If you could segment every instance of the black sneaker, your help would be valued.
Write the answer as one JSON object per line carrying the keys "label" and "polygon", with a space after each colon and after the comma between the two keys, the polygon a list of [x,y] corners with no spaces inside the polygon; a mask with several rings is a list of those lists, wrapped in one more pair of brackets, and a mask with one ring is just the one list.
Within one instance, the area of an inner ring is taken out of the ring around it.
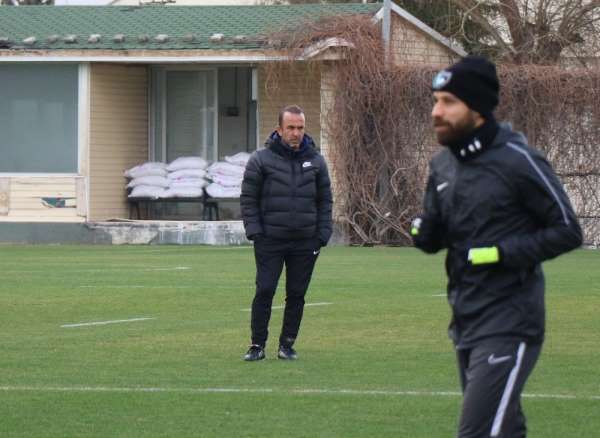
{"label": "black sneaker", "polygon": [[259,345],[254,344],[250,346],[248,350],[244,356],[244,360],[247,361],[256,361],[260,360],[265,359],[265,352],[263,347]]}
{"label": "black sneaker", "polygon": [[290,346],[286,346],[280,345],[279,348],[278,353],[278,357],[279,359],[288,360],[296,360],[297,358],[297,354],[295,350]]}

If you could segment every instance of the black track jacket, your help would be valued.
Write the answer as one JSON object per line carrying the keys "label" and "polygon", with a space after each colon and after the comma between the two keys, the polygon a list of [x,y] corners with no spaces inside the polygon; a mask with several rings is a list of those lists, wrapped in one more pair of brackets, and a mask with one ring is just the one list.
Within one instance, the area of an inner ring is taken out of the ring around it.
{"label": "black track jacket", "polygon": [[[580,246],[582,242],[581,229],[567,196],[550,165],[539,151],[528,146],[524,137],[505,126],[501,126],[493,142],[471,160],[460,160],[446,147],[430,161],[430,172],[424,201],[425,219],[429,225],[415,240],[415,245],[426,252],[433,253],[447,247],[446,268],[448,279],[447,293],[453,315],[449,332],[458,348],[469,347],[486,338],[497,337],[538,343],[543,341],[545,326],[544,281],[541,262]],[[501,263],[473,266],[467,261],[468,249],[495,245],[500,249]]]}
{"label": "black track jacket", "polygon": [[283,143],[276,130],[265,143],[265,148],[254,152],[247,164],[243,180],[240,200],[242,216],[247,237],[252,240],[258,234],[277,239],[294,240],[317,238],[322,246],[326,245],[332,235],[332,200],[331,185],[326,162],[316,150],[313,140],[306,134],[297,152]]}

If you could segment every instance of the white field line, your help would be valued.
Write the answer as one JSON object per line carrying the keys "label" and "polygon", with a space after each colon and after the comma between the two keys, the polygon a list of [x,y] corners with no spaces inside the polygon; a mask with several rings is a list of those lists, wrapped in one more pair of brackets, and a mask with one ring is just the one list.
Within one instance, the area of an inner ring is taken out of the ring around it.
{"label": "white field line", "polygon": [[178,267],[174,267],[168,268],[170,267],[160,268],[154,268],[144,269],[142,270],[151,271],[170,271],[187,270],[191,269],[190,267],[182,266],[176,266]]}
{"label": "white field line", "polygon": [[[143,268],[137,267],[108,266],[101,269],[69,269],[68,274],[75,273],[103,272],[112,271],[142,272],[163,271],[178,271],[189,270],[192,268],[187,266],[165,267],[147,267]],[[3,270],[3,274],[42,273],[46,274],[49,272],[46,270]]]}
{"label": "white field line", "polygon": [[[307,303],[303,306],[305,307],[318,306],[332,305],[334,303],[328,302],[318,302],[316,303]],[[276,306],[272,306],[272,309],[284,309],[286,305],[278,305]],[[240,309],[240,311],[249,312],[253,309],[250,308],[245,308],[247,309]]]}
{"label": "white field line", "polygon": [[236,250],[244,250],[253,249],[253,245],[241,245],[239,246],[215,246],[210,248],[209,250],[212,251]]}
{"label": "white field line", "polygon": [[194,289],[198,291],[207,290],[218,290],[223,289],[227,290],[242,289],[249,289],[244,280],[244,285],[229,285],[225,286],[221,285],[202,286],[180,285],[181,286],[174,285],[165,285],[161,286],[155,285],[100,285],[79,285],[78,288],[83,289],[148,289],[168,290],[179,289]]}
{"label": "white field line", "polygon": [[94,326],[114,324],[122,323],[135,322],[156,319],[151,317],[143,317],[139,318],[135,318],[120,320],[100,321],[69,324],[65,324],[60,326],[62,328],[70,328],[88,326]]}
{"label": "white field line", "polygon": [[441,294],[435,294],[431,296],[433,297],[445,297],[448,295],[445,293]]}
{"label": "white field line", "polygon": [[117,289],[125,288],[129,288],[133,289],[137,288],[150,289],[185,289],[192,288],[197,286],[187,286],[165,285],[162,286],[158,285],[80,285],[79,288],[104,288],[102,289],[111,288],[119,288]]}
{"label": "white field line", "polygon": [[[95,386],[14,386],[0,386],[0,391],[7,392],[80,392],[99,393],[103,392],[114,393],[181,393],[196,394],[219,393],[260,393],[302,395],[323,395],[378,396],[392,397],[396,396],[431,397],[461,397],[463,393],[456,391],[397,391],[375,390],[331,389],[285,389],[263,388],[192,388],[160,387],[117,387]],[[600,401],[600,395],[591,395],[583,396],[571,394],[537,394],[523,394],[521,397],[535,399],[575,400]]]}

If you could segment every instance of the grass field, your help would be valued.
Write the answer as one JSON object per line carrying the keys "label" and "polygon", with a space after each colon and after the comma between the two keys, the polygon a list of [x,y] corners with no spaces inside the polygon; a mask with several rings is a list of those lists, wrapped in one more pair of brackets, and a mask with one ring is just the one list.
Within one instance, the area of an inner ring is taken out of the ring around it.
{"label": "grass field", "polygon": [[[7,437],[406,437],[454,437],[460,402],[454,356],[445,332],[450,313],[444,296],[445,282],[442,256],[426,256],[411,248],[324,248],[307,299],[308,305],[297,347],[300,359],[294,362],[277,361],[275,344],[267,345],[268,360],[249,364],[240,360],[248,345],[250,304],[253,295],[254,265],[252,249],[191,246],[0,246],[0,436]],[[547,283],[547,341],[540,361],[525,390],[524,407],[529,419],[530,438],[598,437],[600,428],[600,251],[581,250],[545,264]],[[271,325],[272,340],[278,336],[282,311],[275,308]],[[273,305],[282,305],[284,292],[280,288]],[[109,321],[114,323],[98,325],[67,325]]]}

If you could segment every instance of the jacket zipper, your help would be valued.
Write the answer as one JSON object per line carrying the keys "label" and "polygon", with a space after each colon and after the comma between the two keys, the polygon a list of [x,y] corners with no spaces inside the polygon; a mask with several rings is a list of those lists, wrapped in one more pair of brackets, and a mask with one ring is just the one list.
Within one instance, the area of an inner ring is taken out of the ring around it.
{"label": "jacket zipper", "polygon": [[[455,175],[453,187],[452,197],[451,212],[455,210],[457,202],[457,188],[459,184],[459,180],[461,175],[461,166],[460,162],[457,162]],[[455,338],[456,345],[460,345],[461,339],[461,323],[458,317],[454,317],[455,330],[456,340]],[[462,273],[458,273],[460,276],[459,281],[456,283],[455,288],[454,307],[456,306],[459,300],[460,292],[461,288],[459,283],[462,282]],[[456,219],[452,213],[447,216],[453,221]],[[454,227],[454,223],[452,223],[453,229]],[[452,249],[455,251],[457,249]]]}
{"label": "jacket zipper", "polygon": [[292,216],[292,228],[296,229],[296,168],[295,163],[296,165],[296,160],[293,159],[289,162],[291,163],[292,171],[292,208],[291,212]]}

